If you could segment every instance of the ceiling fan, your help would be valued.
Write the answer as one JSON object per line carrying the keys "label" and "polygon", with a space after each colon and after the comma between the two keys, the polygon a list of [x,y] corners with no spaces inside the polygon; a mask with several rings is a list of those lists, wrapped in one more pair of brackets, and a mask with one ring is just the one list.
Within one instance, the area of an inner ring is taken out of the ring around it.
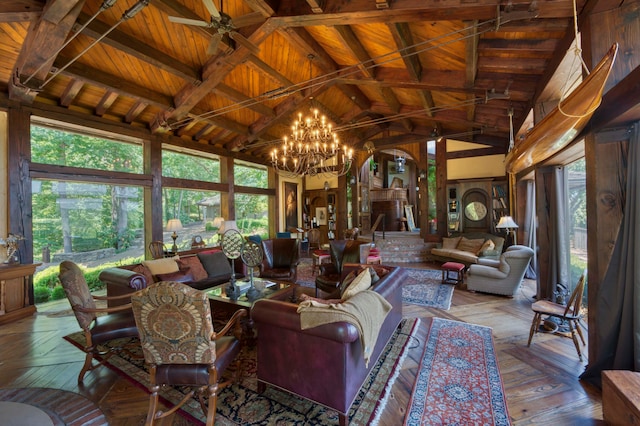
{"label": "ceiling fan", "polygon": [[237,18],[233,18],[222,11],[222,0],[220,0],[220,12],[212,0],[202,0],[203,3],[210,15],[210,20],[208,21],[172,16],[168,17],[169,21],[176,23],[196,26],[215,29],[215,32],[211,38],[210,43],[207,50],[207,54],[212,55],[216,53],[223,38],[226,36],[243,45],[254,54],[258,53],[259,49],[246,38],[236,30],[243,27],[260,23],[266,19],[261,14],[256,12],[241,16]]}

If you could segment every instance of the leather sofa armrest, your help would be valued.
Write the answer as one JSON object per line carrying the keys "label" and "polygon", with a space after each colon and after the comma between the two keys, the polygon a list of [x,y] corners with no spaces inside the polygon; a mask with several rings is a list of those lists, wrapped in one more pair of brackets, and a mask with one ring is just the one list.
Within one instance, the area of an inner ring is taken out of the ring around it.
{"label": "leather sofa armrest", "polygon": [[127,287],[136,290],[140,290],[147,287],[148,284],[144,275],[125,269],[113,267],[115,268],[108,268],[100,272],[99,277],[100,280],[110,285],[115,285],[123,287]]}
{"label": "leather sofa armrest", "polygon": [[332,340],[341,343],[350,343],[359,339],[359,333],[354,325],[344,322],[337,322],[303,330],[300,327],[300,316],[297,312],[298,305],[292,303],[267,299],[262,299],[255,302],[251,310],[251,318],[254,323],[265,323],[271,326],[296,332]]}

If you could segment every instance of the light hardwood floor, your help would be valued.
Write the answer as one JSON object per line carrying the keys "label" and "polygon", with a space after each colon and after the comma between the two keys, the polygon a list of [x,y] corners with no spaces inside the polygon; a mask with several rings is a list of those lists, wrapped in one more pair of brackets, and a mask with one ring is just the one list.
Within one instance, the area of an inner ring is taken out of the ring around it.
{"label": "light hardwood floor", "polygon": [[[531,282],[526,282],[520,293],[513,298],[509,298],[469,292],[462,288],[456,288],[450,309],[446,311],[405,304],[404,312],[405,317],[443,317],[492,327],[497,356],[507,398],[508,409],[514,425],[602,425],[601,391],[578,380],[587,362],[580,362],[571,339],[541,333],[537,334],[530,349],[526,346],[532,315],[530,305],[534,290]],[[79,393],[98,403],[112,425],[124,426],[143,424],[149,398],[145,391],[134,386],[107,368],[100,368],[87,374],[83,384],[77,385],[77,376],[84,357],[80,351],[62,339],[64,335],[79,330],[74,317],[65,312],[69,305],[65,301],[39,306],[37,315],[11,324],[0,325],[0,387],[51,387]],[[380,421],[381,426],[402,425],[428,329],[423,322],[417,336],[421,344],[409,352]],[[178,415],[158,424],[163,425],[181,425],[188,424]],[[408,267],[434,268],[434,265],[401,264]]]}

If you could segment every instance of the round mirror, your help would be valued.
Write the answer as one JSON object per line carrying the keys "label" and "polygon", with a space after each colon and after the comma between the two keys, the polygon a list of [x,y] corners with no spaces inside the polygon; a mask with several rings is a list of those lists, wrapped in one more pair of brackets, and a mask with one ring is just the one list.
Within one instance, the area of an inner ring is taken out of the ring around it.
{"label": "round mirror", "polygon": [[482,220],[486,217],[487,211],[486,206],[482,202],[478,201],[472,201],[465,206],[464,212],[467,219],[474,221],[478,221]]}

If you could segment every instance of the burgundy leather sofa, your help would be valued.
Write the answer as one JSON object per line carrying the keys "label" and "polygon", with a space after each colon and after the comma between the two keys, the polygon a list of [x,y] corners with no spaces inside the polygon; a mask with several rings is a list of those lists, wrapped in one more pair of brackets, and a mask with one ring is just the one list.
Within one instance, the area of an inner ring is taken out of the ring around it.
{"label": "burgundy leather sofa", "polygon": [[[257,300],[250,312],[257,331],[257,374],[259,390],[264,390],[267,385],[272,385],[340,412],[340,426],[348,423],[348,412],[370,370],[376,363],[382,351],[402,319],[402,283],[406,278],[406,270],[400,267],[383,266],[390,271],[371,287],[393,305],[383,324],[368,367],[366,367],[360,338],[355,326],[345,322],[333,323],[301,331],[297,304],[272,300]],[[354,265],[343,265],[343,278],[353,269]]]}

